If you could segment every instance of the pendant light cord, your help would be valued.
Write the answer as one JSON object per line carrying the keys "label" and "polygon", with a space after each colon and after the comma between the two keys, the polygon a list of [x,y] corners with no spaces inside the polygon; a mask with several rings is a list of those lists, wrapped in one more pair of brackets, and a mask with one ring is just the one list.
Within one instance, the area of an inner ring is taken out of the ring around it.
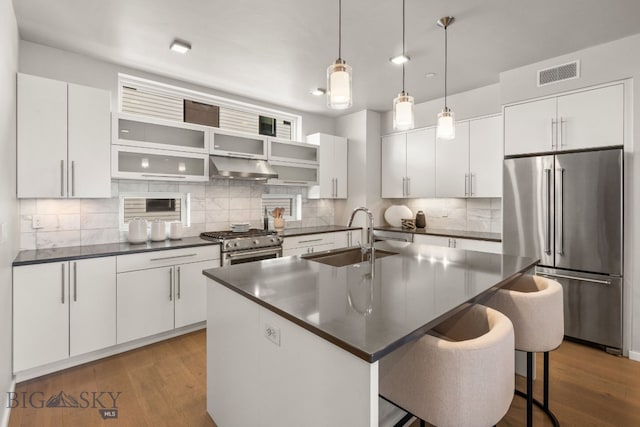
{"label": "pendant light cord", "polygon": [[448,56],[447,51],[448,53],[447,38],[447,29],[448,25],[444,25],[445,37],[445,74],[444,78],[445,98],[444,96],[445,109],[447,109],[447,65]]}
{"label": "pendant light cord", "polygon": [[[403,57],[406,57],[405,46],[405,0],[403,0],[402,17],[402,45],[403,49],[402,53]],[[403,61],[402,68],[402,92],[405,93],[405,64]]]}
{"label": "pendant light cord", "polygon": [[341,5],[341,0],[339,0],[339,50],[338,58],[341,59],[341,14],[342,10]]}

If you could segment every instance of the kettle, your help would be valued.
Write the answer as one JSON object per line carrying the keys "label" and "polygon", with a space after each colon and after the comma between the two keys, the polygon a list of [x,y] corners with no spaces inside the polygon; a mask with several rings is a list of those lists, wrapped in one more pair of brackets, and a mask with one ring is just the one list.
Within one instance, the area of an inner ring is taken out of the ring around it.
{"label": "kettle", "polygon": [[147,240],[147,220],[139,218],[134,218],[129,221],[128,236],[128,241],[134,244],[141,243],[145,243]]}
{"label": "kettle", "polygon": [[418,211],[416,215],[415,224],[416,228],[425,228],[426,226],[426,218],[424,213],[422,212],[424,211]]}

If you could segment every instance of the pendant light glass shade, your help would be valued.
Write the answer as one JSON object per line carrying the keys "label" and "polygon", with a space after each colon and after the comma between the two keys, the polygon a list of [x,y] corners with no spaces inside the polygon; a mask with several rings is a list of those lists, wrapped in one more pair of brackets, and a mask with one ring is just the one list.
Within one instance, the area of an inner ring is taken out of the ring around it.
{"label": "pendant light glass shade", "polygon": [[446,107],[443,111],[438,114],[437,120],[437,124],[436,137],[443,140],[450,140],[455,138],[455,118],[454,113],[447,108]]}
{"label": "pendant light glass shade", "polygon": [[352,106],[352,88],[351,67],[343,60],[339,58],[336,62],[328,67],[327,72],[327,106],[333,109],[346,109]]}
{"label": "pendant light glass shade", "polygon": [[408,130],[414,128],[414,98],[403,91],[398,94],[398,95],[393,102],[393,126],[394,130]]}
{"label": "pendant light glass shade", "polygon": [[[414,128],[414,98],[405,91],[405,64],[402,62],[402,90],[394,100],[393,103],[393,130],[408,130]],[[408,61],[408,57],[405,50],[405,0],[403,0],[402,17],[402,57]]]}
{"label": "pendant light glass shade", "polygon": [[342,6],[341,8],[342,0],[339,0],[339,20],[338,25],[339,29],[338,46],[338,59],[331,65],[327,68],[327,107],[334,109],[346,109],[352,106],[352,71],[350,66],[342,59],[341,50],[341,41],[342,27],[341,22]]}
{"label": "pendant light glass shade", "polygon": [[437,121],[436,138],[443,140],[451,140],[455,138],[455,117],[453,112],[447,107],[447,79],[448,57],[447,28],[455,21],[455,17],[444,17],[437,21],[438,26],[442,27],[445,32],[445,40],[444,51],[445,55],[444,60],[444,79],[445,83],[444,88],[444,102],[445,104],[443,110],[438,114]]}

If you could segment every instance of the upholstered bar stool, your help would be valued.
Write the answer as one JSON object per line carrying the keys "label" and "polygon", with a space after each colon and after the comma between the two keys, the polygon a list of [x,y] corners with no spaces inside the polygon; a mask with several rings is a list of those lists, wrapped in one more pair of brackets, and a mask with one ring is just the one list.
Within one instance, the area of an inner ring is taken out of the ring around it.
{"label": "upholstered bar stool", "polygon": [[472,305],[443,322],[418,340],[408,343],[381,359],[379,367],[379,390],[382,397],[421,419],[439,427],[480,426],[493,426],[507,413],[513,398],[514,378],[514,332],[510,320],[498,311],[479,305]]}
{"label": "upholstered bar stool", "polygon": [[[527,399],[527,426],[531,427],[533,423],[533,404],[542,409],[552,421],[555,426],[559,426],[559,422],[549,408],[549,351],[556,349],[562,342],[564,334],[563,293],[561,285],[555,281],[541,276],[523,275],[508,283],[483,303],[505,314],[513,323],[515,334],[515,349],[527,352],[527,390],[526,394],[516,389],[516,394]],[[533,398],[533,352],[544,352],[543,380],[543,404]]]}

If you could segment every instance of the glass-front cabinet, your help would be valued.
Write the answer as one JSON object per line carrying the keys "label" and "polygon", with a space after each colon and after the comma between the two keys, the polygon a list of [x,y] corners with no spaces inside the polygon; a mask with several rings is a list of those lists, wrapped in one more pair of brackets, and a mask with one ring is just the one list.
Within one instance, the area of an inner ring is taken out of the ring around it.
{"label": "glass-front cabinet", "polygon": [[218,129],[211,132],[211,138],[210,153],[214,155],[248,158],[259,159],[267,159],[267,137],[235,131],[223,130]]}
{"label": "glass-front cabinet", "polygon": [[268,180],[268,184],[279,185],[292,185],[302,186],[318,184],[318,166],[309,164],[295,163],[275,161],[270,161],[271,166],[278,174],[278,178],[275,178]]}
{"label": "glass-front cabinet", "polygon": [[119,114],[114,117],[113,144],[158,149],[181,151],[205,154],[209,152],[209,140],[210,134],[207,127],[188,123],[183,123],[147,117],[142,117],[129,114]]}
{"label": "glass-front cabinet", "polygon": [[209,181],[209,154],[203,154],[123,146],[119,145],[112,145],[112,178],[176,181]]}
{"label": "glass-front cabinet", "polygon": [[269,160],[285,161],[289,162],[313,164],[319,164],[319,146],[305,143],[272,138],[269,141]]}

